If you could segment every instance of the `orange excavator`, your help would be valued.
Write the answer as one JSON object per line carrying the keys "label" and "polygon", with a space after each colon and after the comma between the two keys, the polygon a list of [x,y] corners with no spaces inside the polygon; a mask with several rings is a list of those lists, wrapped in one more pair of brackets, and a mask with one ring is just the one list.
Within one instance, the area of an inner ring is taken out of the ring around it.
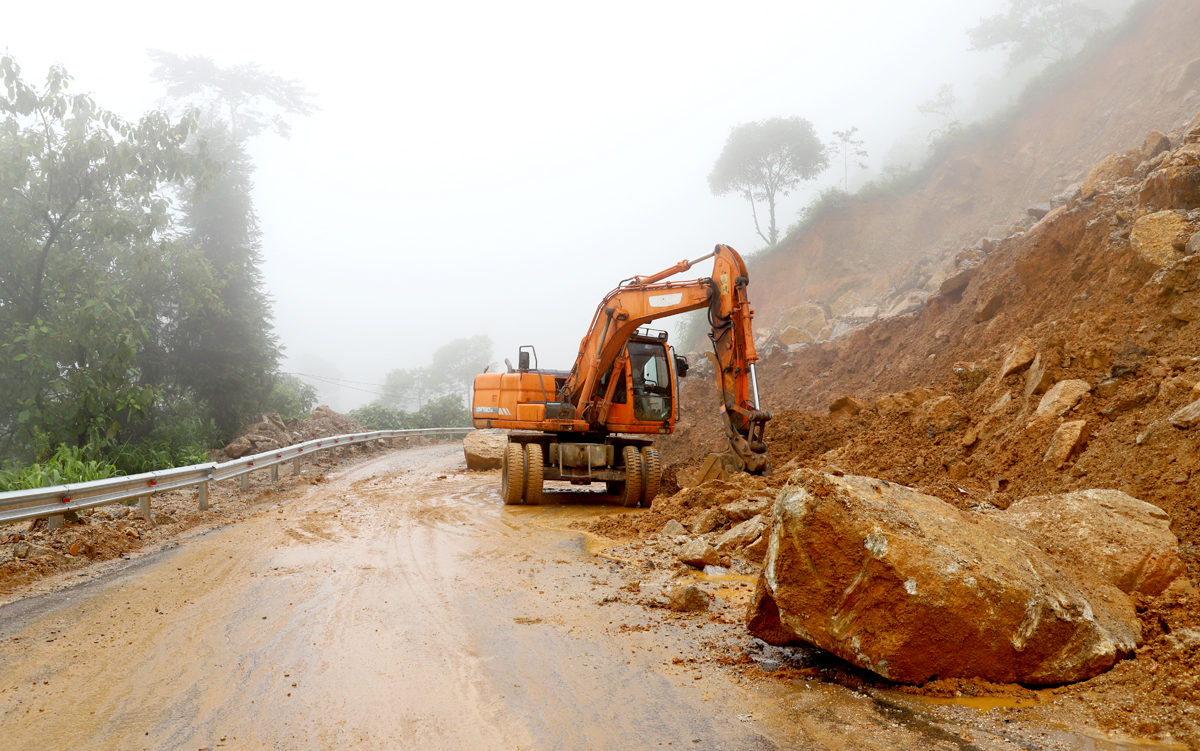
{"label": "orange excavator", "polygon": [[[734,249],[718,244],[712,253],[691,261],[685,260],[653,275],[628,278],[602,300],[581,343],[575,363],[568,372],[538,368],[536,350],[528,345],[519,348],[517,369],[506,360],[507,372],[483,373],[475,377],[471,416],[475,427],[510,430],[502,471],[502,494],[505,504],[539,503],[545,480],[568,481],[579,486],[605,481],[607,492],[619,496],[625,506],[649,505],[660,489],[662,456],[653,447],[655,436],[673,433],[679,404],[677,379],[686,375],[689,363],[668,346],[666,332],[645,328],[656,320],[706,307],[725,430],[731,447],[721,457],[721,465],[732,470],[768,475],[770,467],[764,433],[770,413],[760,410],[755,370],[756,356],[751,325],[753,314],[747,294],[748,276],[744,261]],[[714,262],[712,277],[676,282],[665,280],[711,257]]]}

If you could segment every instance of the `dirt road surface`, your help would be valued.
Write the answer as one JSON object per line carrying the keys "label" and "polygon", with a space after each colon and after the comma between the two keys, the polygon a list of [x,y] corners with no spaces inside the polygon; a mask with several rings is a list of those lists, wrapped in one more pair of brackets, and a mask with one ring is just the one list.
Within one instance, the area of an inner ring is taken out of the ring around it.
{"label": "dirt road surface", "polygon": [[621,584],[618,563],[597,555],[588,538],[547,523],[563,514],[620,513],[625,510],[593,503],[510,508],[499,504],[496,473],[466,473],[457,443],[390,453],[333,473],[325,483],[302,486],[249,520],[202,534],[48,594],[0,607],[0,727],[6,749],[790,749],[1107,749],[1121,746],[1048,727],[1019,732],[969,709],[963,719],[926,714],[871,695],[815,681],[745,681],[710,661],[696,660],[698,643],[736,628],[700,619],[667,621],[646,607],[609,596]]}

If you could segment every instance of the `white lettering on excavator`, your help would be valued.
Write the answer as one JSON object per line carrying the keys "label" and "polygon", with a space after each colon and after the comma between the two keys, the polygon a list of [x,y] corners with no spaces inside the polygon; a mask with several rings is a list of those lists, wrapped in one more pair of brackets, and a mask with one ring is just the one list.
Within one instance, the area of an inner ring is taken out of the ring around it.
{"label": "white lettering on excavator", "polygon": [[671,306],[679,304],[682,299],[682,293],[674,293],[672,294],[666,294],[650,296],[648,300],[649,307],[658,308]]}
{"label": "white lettering on excavator", "polygon": [[474,412],[478,413],[493,414],[497,414],[500,410],[496,407],[475,407]]}

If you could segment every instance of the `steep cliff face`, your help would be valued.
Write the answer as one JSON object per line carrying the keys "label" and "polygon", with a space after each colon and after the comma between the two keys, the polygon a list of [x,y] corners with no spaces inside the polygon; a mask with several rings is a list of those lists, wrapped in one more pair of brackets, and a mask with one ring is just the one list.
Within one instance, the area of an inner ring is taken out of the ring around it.
{"label": "steep cliff face", "polygon": [[802,235],[751,262],[752,294],[761,325],[774,326],[783,312],[810,299],[832,304],[850,290],[865,304],[879,303],[904,286],[920,287],[951,262],[956,252],[985,237],[1003,238],[1030,222],[1026,209],[1079,186],[1089,168],[1106,155],[1138,145],[1149,131],[1181,128],[1200,107],[1200,5],[1192,0],[1165,0],[1143,9],[1112,44],[1100,51],[1071,73],[1030,100],[1015,117],[952,148],[919,186],[904,195],[884,196],[851,205],[818,220]]}

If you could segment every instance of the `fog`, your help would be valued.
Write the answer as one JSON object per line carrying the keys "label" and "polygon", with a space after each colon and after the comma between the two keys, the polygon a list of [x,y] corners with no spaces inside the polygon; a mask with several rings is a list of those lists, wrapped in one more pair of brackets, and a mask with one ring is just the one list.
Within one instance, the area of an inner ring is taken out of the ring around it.
{"label": "fog", "polygon": [[[352,380],[364,391],[322,389],[324,399],[343,410],[369,400],[388,369],[423,365],[438,346],[455,337],[486,333],[496,342],[496,360],[514,356],[519,344],[535,344],[543,366],[568,368],[597,303],[619,280],[706,254],[720,241],[749,254],[761,248],[744,199],[712,196],[705,179],[732,125],[768,117],[798,115],[812,121],[822,138],[856,125],[875,173],[895,141],[927,127],[915,106],[952,83],[965,109],[981,112],[1004,103],[986,93],[1003,86],[1004,54],[969,52],[964,30],[1004,5],[1000,0],[929,0],[919,3],[866,0],[852,3],[531,3],[341,4],[314,6],[213,2],[198,6],[127,2],[119,7],[71,2],[56,4],[53,17],[31,3],[7,9],[3,43],[33,81],[58,61],[102,104],[131,119],[161,103],[162,89],[151,82],[147,48],[211,57],[222,66],[252,61],[313,91],[320,113],[291,120],[293,137],[259,136],[249,146],[257,167],[255,201],[263,232],[264,272],[289,370]],[[835,182],[832,169],[812,186],[782,201],[778,224],[785,229],[818,186]],[[981,80],[992,86],[977,100]]]}

